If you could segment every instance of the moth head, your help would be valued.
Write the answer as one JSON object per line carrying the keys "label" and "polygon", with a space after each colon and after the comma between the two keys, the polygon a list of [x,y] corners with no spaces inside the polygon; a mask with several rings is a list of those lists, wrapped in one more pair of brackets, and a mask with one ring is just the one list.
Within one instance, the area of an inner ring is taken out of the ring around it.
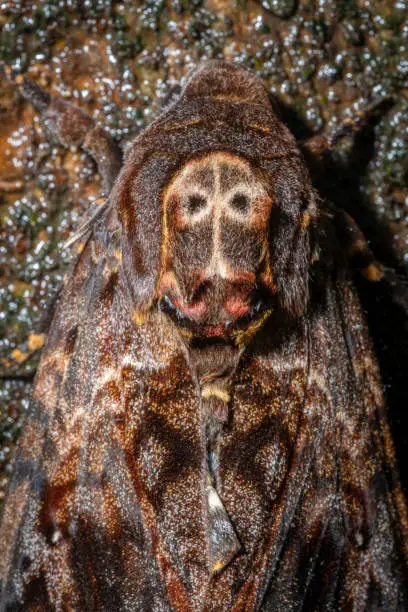
{"label": "moth head", "polygon": [[164,213],[166,217],[166,237],[163,255],[163,269],[158,289],[158,295],[162,309],[175,319],[179,325],[184,325],[206,337],[225,337],[236,332],[237,327],[244,327],[260,316],[268,307],[267,293],[273,288],[270,272],[268,232],[270,213],[273,203],[260,173],[244,158],[226,152],[216,152],[188,161],[176,174],[164,194]]}

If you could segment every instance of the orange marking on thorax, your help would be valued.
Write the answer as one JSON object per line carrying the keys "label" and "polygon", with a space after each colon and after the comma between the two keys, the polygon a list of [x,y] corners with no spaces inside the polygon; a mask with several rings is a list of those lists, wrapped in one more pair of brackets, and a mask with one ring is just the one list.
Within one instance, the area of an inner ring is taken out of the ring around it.
{"label": "orange marking on thorax", "polygon": [[250,99],[235,95],[222,94],[218,94],[210,98],[214,100],[219,101],[240,102],[250,102]]}
{"label": "orange marking on thorax", "polygon": [[182,128],[197,125],[201,123],[201,119],[200,117],[196,117],[179,123],[174,123],[165,125],[163,129],[166,131],[170,131],[182,129]]}
{"label": "orange marking on thorax", "polygon": [[256,198],[253,203],[253,213],[251,219],[251,226],[255,229],[262,230],[266,228],[269,221],[270,211],[272,207],[273,203],[272,199],[269,195],[264,195]]}
{"label": "orange marking on thorax", "polygon": [[265,133],[270,133],[271,131],[271,129],[269,127],[261,125],[262,124],[252,123],[248,123],[248,127],[257,131],[259,131]]}

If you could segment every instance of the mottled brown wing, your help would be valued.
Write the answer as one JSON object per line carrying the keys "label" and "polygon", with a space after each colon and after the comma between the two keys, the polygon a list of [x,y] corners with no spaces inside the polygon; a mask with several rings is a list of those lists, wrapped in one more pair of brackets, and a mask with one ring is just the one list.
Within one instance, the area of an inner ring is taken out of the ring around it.
{"label": "mottled brown wing", "polygon": [[130,316],[113,257],[102,251],[95,235],[88,240],[82,253],[68,276],[35,383],[32,411],[20,444],[6,504],[1,535],[1,609],[160,610],[169,609],[169,596],[184,605],[195,574],[207,575],[201,479],[201,442],[193,386],[182,357],[168,332],[164,335],[155,315],[144,325],[137,327]]}
{"label": "mottled brown wing", "polygon": [[[323,294],[313,296],[308,312],[298,324],[279,333],[272,318],[260,334],[242,367],[234,388],[233,430],[223,440],[220,454],[221,482],[220,494],[243,545],[246,554],[236,559],[214,584],[212,602],[225,601],[223,609],[262,610],[403,610],[407,608],[406,577],[407,522],[404,502],[395,473],[393,450],[385,418],[381,383],[367,330],[355,291],[350,281],[341,276],[327,280]],[[216,602],[209,608],[218,610]]]}
{"label": "mottled brown wing", "polygon": [[271,318],[240,365],[233,388],[231,422],[221,443],[219,493],[242,545],[242,551],[221,573],[211,576],[208,565],[204,487],[205,458],[196,393],[177,339],[157,314],[140,326],[132,321],[113,256],[102,252],[98,239],[91,236],[68,278],[36,381],[32,415],[23,436],[8,497],[2,532],[2,609],[160,610],[405,609],[403,503],[394,476],[393,456],[383,412],[382,390],[365,325],[352,285],[344,278],[326,279],[324,294],[313,295],[308,312],[297,324]]}

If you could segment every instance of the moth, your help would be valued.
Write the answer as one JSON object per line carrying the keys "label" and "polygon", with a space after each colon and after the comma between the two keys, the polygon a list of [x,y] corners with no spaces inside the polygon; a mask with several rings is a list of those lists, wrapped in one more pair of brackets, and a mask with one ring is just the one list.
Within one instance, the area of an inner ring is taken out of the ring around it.
{"label": "moth", "polygon": [[383,274],[353,220],[318,199],[296,140],[274,112],[262,82],[243,69],[220,61],[205,63],[191,73],[179,97],[131,144],[122,163],[120,149],[88,115],[18,76],[17,84],[40,112],[44,122],[63,144],[81,146],[95,158],[108,195],[72,240],[77,254],[65,279],[36,378],[31,412],[19,445],[1,527],[1,610],[208,610],[407,610],[407,513],[397,475],[377,363],[350,271],[350,257],[357,258],[364,275],[375,280]]}

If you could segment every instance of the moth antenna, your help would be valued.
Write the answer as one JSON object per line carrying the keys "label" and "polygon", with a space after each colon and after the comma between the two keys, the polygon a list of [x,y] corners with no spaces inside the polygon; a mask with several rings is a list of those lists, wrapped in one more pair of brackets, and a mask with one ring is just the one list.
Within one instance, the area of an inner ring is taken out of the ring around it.
{"label": "moth antenna", "polygon": [[393,302],[399,305],[407,315],[408,312],[408,282],[406,277],[399,275],[392,269],[384,266],[378,262],[369,245],[364,235],[353,218],[346,212],[331,205],[332,217],[341,247],[352,268],[358,271],[368,282],[385,282],[387,285],[387,290],[391,294]]}
{"label": "moth antenna", "polygon": [[384,279],[384,268],[376,259],[370,248],[364,235],[352,217],[346,212],[331,205],[333,213],[333,220],[339,241],[345,255],[353,268],[358,270],[366,280],[373,281],[378,281]]}
{"label": "moth antenna", "polygon": [[97,209],[89,219],[83,223],[81,227],[62,245],[61,250],[67,250],[75,243],[89,232],[93,227],[96,221],[101,217],[108,207],[110,202],[109,198],[101,198],[97,200],[96,199],[95,204],[99,204],[99,207]]}
{"label": "moth antenna", "polygon": [[96,162],[102,181],[104,190],[109,193],[122,166],[122,152],[118,145],[105,129],[97,125],[95,121],[82,110],[58,97],[52,96],[34,82],[15,72],[8,66],[3,64],[1,68],[7,79],[20,93],[25,99],[29,101],[40,114],[44,124],[60,143],[66,147],[75,146],[82,147]]}

